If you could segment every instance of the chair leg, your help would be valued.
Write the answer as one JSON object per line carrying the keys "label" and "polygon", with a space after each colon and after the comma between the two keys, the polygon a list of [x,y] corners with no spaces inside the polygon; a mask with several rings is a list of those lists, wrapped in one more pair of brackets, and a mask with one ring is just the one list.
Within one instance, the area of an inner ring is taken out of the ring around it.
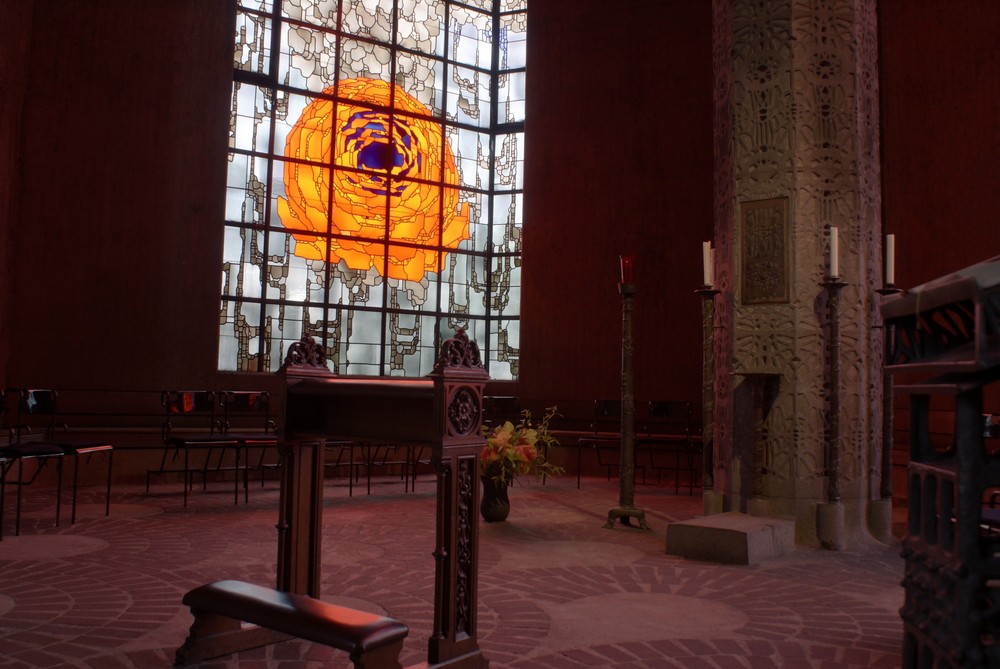
{"label": "chair leg", "polygon": [[17,496],[15,516],[15,536],[20,536],[20,520],[22,500],[23,459],[18,458],[18,465],[17,490]]}
{"label": "chair leg", "polygon": [[55,524],[57,528],[60,526],[61,505],[62,491],[61,493],[64,456],[57,457],[57,479],[56,502],[56,520]]}
{"label": "chair leg", "polygon": [[110,501],[112,478],[113,454],[113,449],[107,451],[108,465],[106,488],[106,503],[105,514],[107,518],[110,514]]}
{"label": "chair leg", "polygon": [[76,523],[76,518],[77,500],[78,482],[79,454],[74,453],[72,456],[73,462],[73,471],[71,497],[71,525]]}
{"label": "chair leg", "polygon": [[241,480],[240,473],[240,448],[238,444],[234,448],[234,504],[239,505],[240,481]]}

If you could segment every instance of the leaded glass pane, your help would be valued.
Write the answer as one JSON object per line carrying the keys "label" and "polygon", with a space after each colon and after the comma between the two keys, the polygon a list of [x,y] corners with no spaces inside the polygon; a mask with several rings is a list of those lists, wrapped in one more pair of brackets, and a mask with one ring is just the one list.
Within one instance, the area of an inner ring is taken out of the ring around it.
{"label": "leaded glass pane", "polygon": [[332,29],[336,28],[338,9],[338,0],[285,0],[281,3],[283,16],[296,20]]}
{"label": "leaded glass pane", "polygon": [[289,135],[293,133],[294,127],[300,120],[306,108],[317,98],[295,93],[288,93],[284,95],[286,101],[282,114],[276,114],[276,120],[274,134],[274,150],[277,154],[294,157],[300,157],[304,159],[314,159],[318,158],[318,162],[326,162],[326,158],[322,155],[315,157],[311,155],[304,155],[299,140],[289,146]]}
{"label": "leaded glass pane", "polygon": [[332,33],[294,24],[286,24],[282,34],[282,40],[278,73],[278,80],[292,87],[320,92],[336,82],[336,60],[337,36]]}
{"label": "leaded glass pane", "polygon": [[500,71],[523,68],[526,66],[526,55],[527,15],[523,13],[501,16],[500,62],[498,67]]}
{"label": "leaded glass pane", "polygon": [[347,33],[362,36],[367,36],[381,42],[391,42],[392,16],[391,18],[392,3],[378,0],[344,0],[343,7],[342,30]]}
{"label": "leaded glass pane", "polygon": [[477,316],[486,316],[485,304],[486,282],[485,262],[483,257],[471,255],[462,255],[457,257],[447,276],[448,302],[448,312],[455,314],[461,314]]}
{"label": "leaded glass pane", "polygon": [[401,46],[408,49],[414,49],[433,56],[443,56],[444,34],[445,4],[444,0],[403,0],[399,3],[398,18],[398,41]]}
{"label": "leaded glass pane", "polygon": [[497,254],[519,254],[521,250],[521,225],[522,195],[513,193],[500,193],[494,199],[494,212],[492,230],[492,251]]}
{"label": "leaded glass pane", "polygon": [[492,70],[492,20],[489,14],[478,12],[463,7],[455,6],[451,11],[449,28],[450,38],[450,58],[455,62],[488,70]]}
{"label": "leaded glass pane", "polygon": [[523,133],[502,134],[496,138],[494,187],[498,190],[523,189]]}
{"label": "leaded glass pane", "polygon": [[461,184],[468,187],[487,191],[490,187],[489,157],[490,153],[490,134],[459,128],[451,127],[448,132],[448,140],[455,152]]}
{"label": "leaded glass pane", "polygon": [[237,16],[236,34],[234,44],[234,69],[250,72],[268,73],[270,69],[270,52],[272,21],[268,17],[253,13],[238,11]]}
{"label": "leaded glass pane", "polygon": [[261,298],[263,257],[261,245],[263,234],[248,228],[229,228],[225,237],[224,268],[223,288],[226,294],[247,298]]}
{"label": "leaded glass pane", "polygon": [[231,153],[228,165],[226,205],[226,221],[263,225],[267,194],[263,178],[267,173],[267,158],[255,158],[239,153]]}
{"label": "leaded glass pane", "polygon": [[520,258],[515,256],[500,256],[492,259],[492,271],[490,277],[490,288],[491,292],[490,311],[496,315],[514,317],[520,313]]}
{"label": "leaded glass pane", "polygon": [[418,55],[406,53],[399,53],[397,58],[395,83],[427,108],[434,117],[441,117],[444,113],[444,80],[443,76],[444,64],[440,61]]}
{"label": "leaded glass pane", "polygon": [[237,82],[233,88],[230,148],[266,153],[269,149],[270,127],[272,107],[272,90]]}
{"label": "leaded glass pane", "polygon": [[491,10],[493,6],[493,0],[461,0],[466,4],[486,10]]}
{"label": "leaded glass pane", "polygon": [[519,71],[501,75],[498,79],[498,90],[497,94],[498,118],[500,122],[505,123],[523,122],[525,115],[525,91],[526,81],[525,72]]}
{"label": "leaded glass pane", "polygon": [[475,125],[481,127],[488,127],[491,120],[489,111],[491,103],[490,90],[490,76],[483,72],[469,68],[457,67],[450,68],[451,77],[446,98],[446,110],[447,118],[459,123]]}
{"label": "leaded glass pane", "polygon": [[387,47],[344,37],[342,42],[340,79],[347,79],[365,77],[389,81],[390,73],[391,51]]}
{"label": "leaded glass pane", "polygon": [[520,349],[519,334],[519,320],[506,321],[500,320],[491,321],[489,337],[489,365],[491,378],[495,380],[511,380],[517,378],[519,371],[519,353]]}
{"label": "leaded glass pane", "polygon": [[240,0],[238,3],[238,8],[265,13],[271,13],[273,9],[273,0]]}

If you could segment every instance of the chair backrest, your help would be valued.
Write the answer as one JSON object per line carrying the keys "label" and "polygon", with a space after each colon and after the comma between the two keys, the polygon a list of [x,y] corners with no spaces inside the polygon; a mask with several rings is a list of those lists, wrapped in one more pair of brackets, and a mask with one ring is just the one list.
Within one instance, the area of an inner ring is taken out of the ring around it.
{"label": "chair backrest", "polygon": [[222,433],[222,421],[218,411],[217,392],[206,390],[196,390],[192,391],[165,391],[161,393],[161,403],[165,412],[164,420],[161,431],[164,442],[169,438],[172,430],[178,427],[192,428],[213,434]]}
{"label": "chair backrest", "polygon": [[620,399],[598,399],[594,401],[594,410],[592,428],[595,433],[600,432],[615,432],[619,431],[621,426],[622,404]]}
{"label": "chair backrest", "polygon": [[495,395],[493,396],[483,396],[482,400],[483,404],[483,424],[488,427],[493,427],[508,420],[515,424],[520,420],[522,407],[518,396],[505,396]]}
{"label": "chair backrest", "polygon": [[3,392],[4,424],[9,439],[13,444],[26,439],[35,440],[52,437],[56,426],[57,406],[57,391],[49,389],[10,388]]}
{"label": "chair backrest", "polygon": [[266,434],[273,434],[276,430],[276,424],[270,413],[270,395],[265,391],[222,391],[220,395],[223,412],[221,427],[223,434],[227,433],[235,427],[239,429],[247,425],[260,429]]}
{"label": "chair backrest", "polygon": [[645,433],[649,435],[681,435],[691,437],[693,426],[693,404],[689,401],[663,400],[653,400],[648,402],[646,418],[644,428]]}

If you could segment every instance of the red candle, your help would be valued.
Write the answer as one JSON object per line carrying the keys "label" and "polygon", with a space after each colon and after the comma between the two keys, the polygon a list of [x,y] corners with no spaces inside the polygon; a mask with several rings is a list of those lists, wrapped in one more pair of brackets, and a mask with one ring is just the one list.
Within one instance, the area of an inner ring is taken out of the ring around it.
{"label": "red candle", "polygon": [[633,281],[634,256],[630,255],[620,255],[621,269],[621,282],[627,284],[632,283]]}

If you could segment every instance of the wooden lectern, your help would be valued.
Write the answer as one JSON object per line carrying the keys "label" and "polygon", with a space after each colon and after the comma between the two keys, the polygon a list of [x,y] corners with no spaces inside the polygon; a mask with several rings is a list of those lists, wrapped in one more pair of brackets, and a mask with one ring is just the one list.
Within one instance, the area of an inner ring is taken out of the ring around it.
{"label": "wooden lectern", "polygon": [[279,373],[285,381],[282,451],[283,460],[278,535],[277,589],[319,597],[322,533],[324,443],[327,439],[392,442],[429,446],[437,476],[434,619],[428,652],[429,667],[484,668],[489,664],[478,647],[477,626],[479,455],[483,440],[480,434],[483,389],[489,378],[481,362],[478,346],[461,330],[443,343],[434,371],[422,379],[339,377],[328,370],[322,348],[307,336],[292,346]]}

